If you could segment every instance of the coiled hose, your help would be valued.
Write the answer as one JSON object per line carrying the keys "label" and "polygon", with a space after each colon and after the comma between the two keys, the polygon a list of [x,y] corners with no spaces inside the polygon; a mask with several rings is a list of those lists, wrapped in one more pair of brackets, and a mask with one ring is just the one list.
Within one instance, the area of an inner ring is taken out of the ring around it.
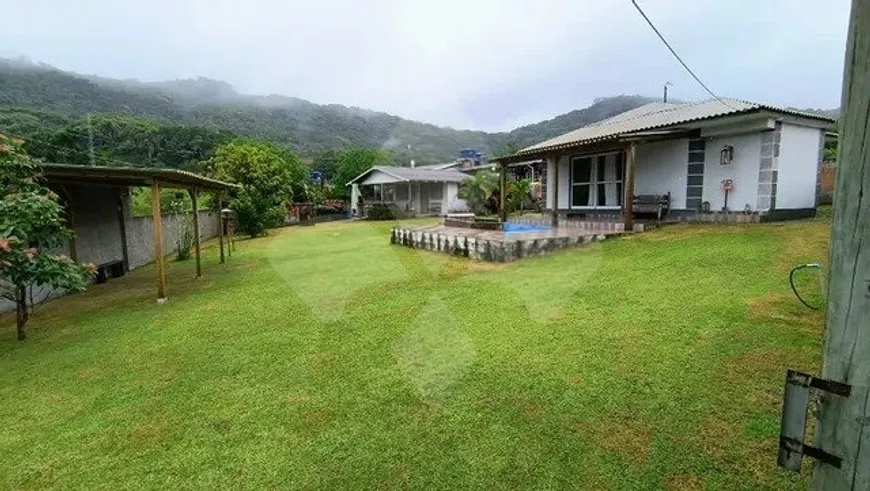
{"label": "coiled hose", "polygon": [[[818,263],[808,263],[806,264],[798,265],[791,270],[789,274],[789,282],[792,290],[799,301],[805,306],[810,309],[815,310],[820,310],[820,308],[812,305],[805,301],[805,299],[801,296],[796,287],[794,281],[794,276],[797,271],[804,269],[815,269],[821,271],[821,265]],[[820,282],[821,284],[821,277]]]}

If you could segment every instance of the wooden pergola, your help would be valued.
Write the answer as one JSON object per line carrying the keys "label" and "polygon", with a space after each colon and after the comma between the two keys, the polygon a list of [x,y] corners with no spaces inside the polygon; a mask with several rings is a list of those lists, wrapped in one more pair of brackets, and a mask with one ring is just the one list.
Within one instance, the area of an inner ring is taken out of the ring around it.
{"label": "wooden pergola", "polygon": [[[562,157],[592,154],[616,150],[624,151],[626,158],[625,180],[623,206],[623,218],[626,231],[634,228],[634,206],[636,154],[637,145],[641,143],[649,143],[679,138],[695,138],[701,133],[695,129],[676,128],[618,134],[591,140],[573,142],[547,147],[522,150],[512,155],[491,159],[500,167],[500,218],[503,223],[507,220],[507,213],[505,197],[507,166],[512,163],[527,161],[533,159],[541,159],[554,162],[552,176],[547,175],[547,180],[553,179],[554,184],[559,182],[559,162]],[[559,220],[559,185],[553,185],[553,206],[551,212],[551,224],[557,227]]]}
{"label": "wooden pergola", "polygon": [[[201,192],[213,192],[218,201],[219,238],[220,248],[220,262],[225,264],[225,250],[226,232],[220,211],[227,196],[228,191],[239,186],[177,169],[89,166],[65,164],[42,164],[43,176],[49,184],[53,184],[62,188],[65,184],[94,184],[126,188],[133,187],[150,187],[153,236],[156,273],[157,303],[164,303],[168,300],[165,273],[165,261],[163,243],[163,225],[160,193],[162,188],[184,189],[189,193],[193,209],[195,261],[197,278],[202,277],[200,223],[198,208],[198,198]],[[124,217],[120,216],[121,237],[125,268],[127,268],[128,258]],[[70,241],[70,258],[77,260],[76,241],[74,234]],[[75,228],[75,218],[70,205],[67,218],[71,228]]]}

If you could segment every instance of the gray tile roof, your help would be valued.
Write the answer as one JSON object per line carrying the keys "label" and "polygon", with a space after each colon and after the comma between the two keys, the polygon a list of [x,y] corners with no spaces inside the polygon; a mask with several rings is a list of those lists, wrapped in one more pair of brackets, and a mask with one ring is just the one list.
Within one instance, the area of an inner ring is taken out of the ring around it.
{"label": "gray tile roof", "polygon": [[423,165],[419,165],[414,168],[423,169],[432,169],[439,170],[448,169],[452,167],[456,166],[460,164],[460,162],[456,161],[442,163]]}
{"label": "gray tile roof", "polygon": [[816,114],[802,112],[734,99],[723,98],[682,104],[652,103],[630,110],[605,120],[597,122],[520,150],[516,155],[531,154],[542,150],[573,146],[607,140],[616,138],[621,135],[662,128],[720,117],[765,110],[778,113],[825,121],[833,123],[833,119]]}
{"label": "gray tile roof", "polygon": [[427,168],[416,168],[392,166],[376,166],[357,177],[348,184],[351,184],[359,181],[375,170],[383,172],[403,181],[414,182],[460,182],[470,177],[458,170],[450,169],[443,170]]}

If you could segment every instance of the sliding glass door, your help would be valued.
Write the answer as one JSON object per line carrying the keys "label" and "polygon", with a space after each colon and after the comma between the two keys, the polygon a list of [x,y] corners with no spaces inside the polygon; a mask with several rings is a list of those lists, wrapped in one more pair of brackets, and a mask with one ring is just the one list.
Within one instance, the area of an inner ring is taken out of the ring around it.
{"label": "sliding glass door", "polygon": [[624,198],[623,194],[624,160],[622,152],[614,152],[605,154],[577,157],[571,158],[571,208],[620,208],[623,204]]}

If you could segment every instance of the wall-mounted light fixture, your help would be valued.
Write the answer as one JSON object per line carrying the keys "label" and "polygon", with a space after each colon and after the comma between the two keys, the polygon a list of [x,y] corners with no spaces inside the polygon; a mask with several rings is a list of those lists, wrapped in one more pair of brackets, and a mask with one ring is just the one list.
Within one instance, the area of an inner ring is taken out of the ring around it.
{"label": "wall-mounted light fixture", "polygon": [[720,165],[727,165],[733,163],[734,153],[734,147],[731,145],[726,145],[720,152]]}

